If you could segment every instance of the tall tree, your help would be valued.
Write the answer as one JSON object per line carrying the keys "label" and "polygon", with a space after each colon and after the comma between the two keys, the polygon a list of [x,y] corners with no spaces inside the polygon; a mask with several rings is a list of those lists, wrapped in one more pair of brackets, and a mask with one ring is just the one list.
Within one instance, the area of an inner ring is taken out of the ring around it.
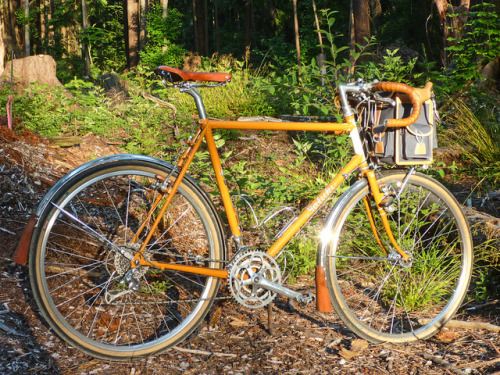
{"label": "tall tree", "polygon": [[124,15],[125,13],[125,35],[127,62],[128,68],[130,69],[138,65],[139,61],[139,5],[138,0],[124,0],[125,10]]}
{"label": "tall tree", "polygon": [[[82,76],[87,77],[91,77],[91,73],[90,64],[91,66],[90,57],[90,52],[89,47],[86,40],[82,44]],[[82,20],[83,34],[85,35],[87,31],[88,27],[88,23],[87,10],[86,1],[82,0],[81,7],[82,5]]]}
{"label": "tall tree", "polygon": [[[370,32],[370,26],[369,7],[368,0],[351,0],[350,30],[351,64],[351,73],[354,68],[355,59],[352,52],[357,53],[362,52],[365,48],[371,35]],[[361,56],[356,60],[361,62],[367,59],[369,56]]]}
{"label": "tall tree", "polygon": [[214,0],[214,20],[215,32],[216,52],[218,53],[220,50],[220,37],[219,26],[218,7],[217,0]]}
{"label": "tall tree", "polygon": [[[31,45],[30,42],[30,29],[29,22],[26,22],[24,31],[25,31],[24,35],[25,37],[25,56],[30,56]],[[24,3],[25,12],[25,16],[28,21],[29,17],[29,0],[25,0]]]}
{"label": "tall tree", "polygon": [[208,40],[208,7],[207,0],[193,0],[193,24],[194,48],[197,53],[207,56],[209,51]]}
{"label": "tall tree", "polygon": [[[460,4],[458,6],[454,6],[447,0],[434,0],[439,16],[442,35],[442,40],[441,57],[443,66],[447,67],[450,63],[446,48],[450,46],[458,37],[463,25],[467,22],[467,16],[470,6],[470,0],[460,0]],[[449,16],[454,15],[453,18]]]}
{"label": "tall tree", "polygon": [[0,75],[3,73],[5,60],[6,50],[4,42],[4,26],[3,17],[0,16]]}
{"label": "tall tree", "polygon": [[22,29],[16,21],[15,11],[22,7],[22,0],[4,0],[0,2],[0,37],[2,40],[5,52],[2,59],[0,59],[0,65],[3,65],[5,61],[11,54],[12,50],[16,57],[22,57],[23,45]]}
{"label": "tall tree", "polygon": [[294,22],[294,29],[295,41],[297,56],[297,60],[298,66],[301,66],[301,57],[300,46],[299,27],[297,9],[297,0],[293,0],[293,4]]}
{"label": "tall tree", "polygon": [[146,32],[147,23],[148,1],[146,0],[139,0],[139,50],[142,51],[144,50],[147,42],[147,30]]}
{"label": "tall tree", "polygon": [[168,0],[161,0],[162,8],[162,17],[165,21],[166,20],[168,11]]}

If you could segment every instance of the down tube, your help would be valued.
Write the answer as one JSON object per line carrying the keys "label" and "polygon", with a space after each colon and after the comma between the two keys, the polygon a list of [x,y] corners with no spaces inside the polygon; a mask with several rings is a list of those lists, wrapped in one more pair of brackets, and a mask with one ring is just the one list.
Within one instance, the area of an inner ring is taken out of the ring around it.
{"label": "down tube", "polygon": [[318,210],[321,206],[345,180],[346,176],[353,172],[358,167],[363,163],[363,155],[356,154],[350,161],[335,177],[326,187],[306,208],[297,219],[276,241],[266,253],[272,257],[275,257],[297,232]]}

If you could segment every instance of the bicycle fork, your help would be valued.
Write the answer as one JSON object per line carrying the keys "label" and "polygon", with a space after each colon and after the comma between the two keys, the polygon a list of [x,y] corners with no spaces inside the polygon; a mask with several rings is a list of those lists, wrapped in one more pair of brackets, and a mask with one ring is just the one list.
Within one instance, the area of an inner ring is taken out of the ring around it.
{"label": "bicycle fork", "polygon": [[[415,168],[411,168],[407,175],[403,181],[397,196],[389,196],[380,191],[380,188],[376,180],[374,171],[370,170],[365,173],[365,177],[367,178],[374,201],[375,201],[376,207],[386,233],[392,245],[403,259],[404,261],[408,262],[411,260],[411,256],[405,253],[401,248],[394,237],[387,216],[388,209],[391,205],[395,198],[399,197],[411,175],[414,173]],[[388,256],[391,252],[385,247],[381,240],[376,226],[372,208],[369,202],[368,197],[364,197],[363,199],[372,231],[375,237],[377,242]]]}

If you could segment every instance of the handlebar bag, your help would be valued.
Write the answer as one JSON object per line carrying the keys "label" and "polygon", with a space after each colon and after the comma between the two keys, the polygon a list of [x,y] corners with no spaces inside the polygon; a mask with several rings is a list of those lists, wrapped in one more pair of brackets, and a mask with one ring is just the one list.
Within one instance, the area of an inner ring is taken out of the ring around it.
{"label": "handlebar bag", "polygon": [[370,115],[372,124],[377,124],[372,127],[372,136],[374,147],[374,155],[378,157],[380,161],[390,164],[403,165],[420,165],[433,163],[433,149],[437,147],[437,137],[435,129],[435,124],[433,104],[432,99],[423,103],[419,118],[412,124],[406,127],[398,128],[386,128],[384,124],[384,119],[399,118],[397,119],[405,118],[411,115],[412,111],[412,105],[408,103],[404,103],[396,96],[396,106],[380,108]]}

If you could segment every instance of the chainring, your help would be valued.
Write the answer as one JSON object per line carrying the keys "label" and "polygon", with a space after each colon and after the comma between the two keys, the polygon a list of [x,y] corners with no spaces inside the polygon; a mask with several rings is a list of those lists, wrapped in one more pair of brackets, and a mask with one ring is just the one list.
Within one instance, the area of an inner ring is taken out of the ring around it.
{"label": "chainring", "polygon": [[275,259],[262,251],[252,250],[245,250],[236,254],[229,266],[229,284],[232,295],[239,303],[248,308],[260,308],[265,306],[272,302],[276,295],[276,293],[253,284],[252,279],[252,275],[259,273],[268,280],[275,283],[281,284],[281,270]]}

